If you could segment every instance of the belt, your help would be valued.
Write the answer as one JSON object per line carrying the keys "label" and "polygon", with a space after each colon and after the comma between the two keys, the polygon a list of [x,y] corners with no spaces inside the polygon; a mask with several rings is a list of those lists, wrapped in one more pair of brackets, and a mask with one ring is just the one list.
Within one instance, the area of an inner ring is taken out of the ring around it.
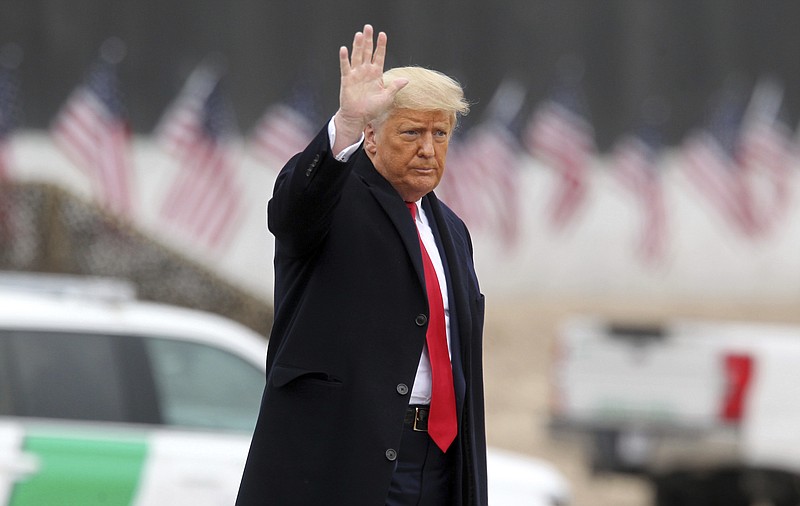
{"label": "belt", "polygon": [[428,419],[430,408],[428,405],[411,405],[406,409],[404,424],[411,426],[414,431],[427,432],[428,426]]}

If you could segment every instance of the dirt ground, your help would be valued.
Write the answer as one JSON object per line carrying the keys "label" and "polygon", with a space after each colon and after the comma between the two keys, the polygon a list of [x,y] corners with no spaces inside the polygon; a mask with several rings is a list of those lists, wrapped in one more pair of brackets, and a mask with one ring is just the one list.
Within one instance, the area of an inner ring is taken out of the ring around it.
{"label": "dirt ground", "polygon": [[609,476],[593,476],[589,471],[584,453],[576,441],[553,440],[548,433],[548,395],[552,345],[558,323],[570,314],[597,314],[630,321],[661,321],[674,317],[699,317],[800,323],[800,303],[730,303],[701,301],[663,302],[600,301],[536,299],[520,300],[495,300],[490,297],[487,303],[487,318],[485,332],[485,379],[488,441],[490,445],[522,452],[551,462],[568,478],[573,492],[573,506],[650,506],[652,492],[646,482],[633,478]]}

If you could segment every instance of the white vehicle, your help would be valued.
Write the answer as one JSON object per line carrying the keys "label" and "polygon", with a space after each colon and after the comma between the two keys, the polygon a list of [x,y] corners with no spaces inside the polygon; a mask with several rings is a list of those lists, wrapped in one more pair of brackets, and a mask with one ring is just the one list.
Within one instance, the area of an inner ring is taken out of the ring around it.
{"label": "white vehicle", "polygon": [[723,506],[754,505],[795,506],[800,503],[800,326],[685,320],[654,326],[615,325],[598,318],[582,317],[565,322],[558,337],[553,374],[553,429],[560,434],[580,434],[591,444],[594,468],[599,471],[639,473],[654,483],[657,506]]}
{"label": "white vehicle", "polygon": [[[213,314],[136,300],[130,285],[104,279],[36,278],[0,275],[0,506],[102,505],[171,506],[229,506],[234,503],[265,379],[266,339],[241,325]],[[492,450],[489,457],[491,505],[553,506],[566,504],[570,493],[564,478],[545,462]]]}

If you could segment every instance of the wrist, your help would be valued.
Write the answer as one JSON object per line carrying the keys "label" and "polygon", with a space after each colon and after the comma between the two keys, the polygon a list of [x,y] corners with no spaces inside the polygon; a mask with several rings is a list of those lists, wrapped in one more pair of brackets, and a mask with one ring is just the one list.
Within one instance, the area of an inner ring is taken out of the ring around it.
{"label": "wrist", "polygon": [[347,143],[347,145],[357,142],[360,138],[367,124],[360,118],[349,118],[339,109],[336,113],[333,118],[337,134],[336,134],[338,142],[340,140]]}

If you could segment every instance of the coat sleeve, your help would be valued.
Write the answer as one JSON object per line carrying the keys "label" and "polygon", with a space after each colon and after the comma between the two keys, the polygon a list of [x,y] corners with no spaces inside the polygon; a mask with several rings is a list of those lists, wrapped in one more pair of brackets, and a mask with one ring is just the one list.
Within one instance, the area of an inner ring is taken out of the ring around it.
{"label": "coat sleeve", "polygon": [[276,181],[272,197],[268,203],[267,220],[269,230],[274,234],[284,253],[293,257],[302,257],[311,254],[326,237],[330,226],[332,213],[339,201],[343,187],[351,170],[352,164],[348,162],[339,162],[332,154],[326,125],[303,151],[291,159],[282,169]]}

